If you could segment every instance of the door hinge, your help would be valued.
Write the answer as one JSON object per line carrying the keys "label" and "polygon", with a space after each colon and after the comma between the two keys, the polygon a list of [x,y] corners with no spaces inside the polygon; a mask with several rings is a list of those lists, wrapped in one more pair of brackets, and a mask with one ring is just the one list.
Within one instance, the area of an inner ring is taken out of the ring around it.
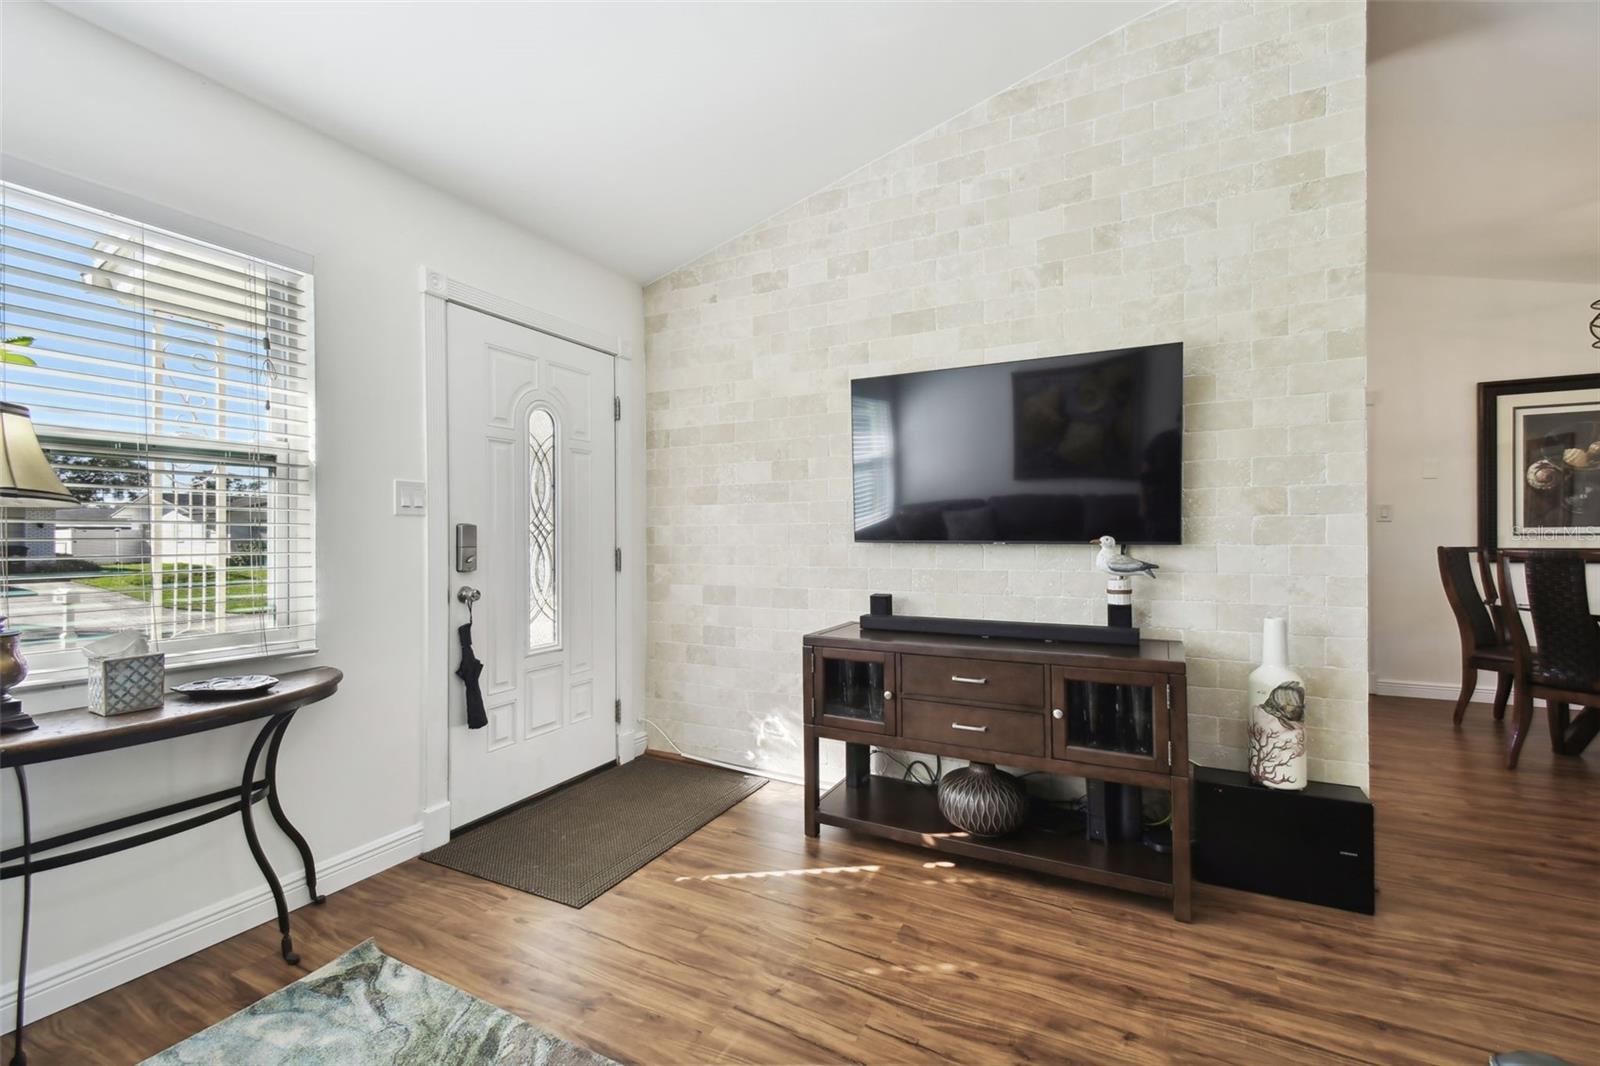
{"label": "door hinge", "polygon": [[616,572],[622,572],[622,549],[618,547],[614,549],[614,564]]}
{"label": "door hinge", "polygon": [[614,719],[615,723],[620,724],[622,720],[622,702],[619,698],[615,700],[614,709]]}
{"label": "door hinge", "polygon": [[622,414],[622,404],[619,396],[614,396],[614,421],[620,421]]}

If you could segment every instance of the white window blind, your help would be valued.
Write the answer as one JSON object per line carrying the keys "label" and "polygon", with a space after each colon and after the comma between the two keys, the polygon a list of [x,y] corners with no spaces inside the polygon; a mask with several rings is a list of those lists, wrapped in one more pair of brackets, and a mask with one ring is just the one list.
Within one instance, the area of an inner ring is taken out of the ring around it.
{"label": "white window blind", "polygon": [[308,274],[5,182],[0,185],[0,336],[7,342],[0,382],[4,400],[25,405],[63,483],[80,501],[74,508],[6,509],[0,609],[21,632],[33,677],[71,678],[85,669],[79,645],[115,631],[143,631],[172,666],[311,649],[315,643],[315,573],[313,493],[312,280]]}
{"label": "white window blind", "polygon": [[889,402],[884,399],[868,397],[852,397],[853,497],[854,527],[859,530],[885,520],[892,515],[894,507],[894,467],[892,415]]}

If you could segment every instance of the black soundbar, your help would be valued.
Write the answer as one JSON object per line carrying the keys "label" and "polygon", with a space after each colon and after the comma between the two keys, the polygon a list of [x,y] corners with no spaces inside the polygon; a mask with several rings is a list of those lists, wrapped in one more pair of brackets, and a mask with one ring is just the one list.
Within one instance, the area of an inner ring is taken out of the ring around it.
{"label": "black soundbar", "polygon": [[1066,643],[1086,643],[1119,646],[1136,647],[1140,641],[1139,628],[935,617],[886,614],[863,614],[858,621],[862,630],[893,631]]}

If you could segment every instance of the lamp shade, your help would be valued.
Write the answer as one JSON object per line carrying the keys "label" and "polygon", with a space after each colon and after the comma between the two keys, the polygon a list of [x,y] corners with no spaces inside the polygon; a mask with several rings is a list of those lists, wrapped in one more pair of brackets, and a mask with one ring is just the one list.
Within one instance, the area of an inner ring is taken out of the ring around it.
{"label": "lamp shade", "polygon": [[79,502],[63,485],[55,473],[36,436],[27,407],[12,403],[0,402],[0,507],[30,508],[72,506]]}

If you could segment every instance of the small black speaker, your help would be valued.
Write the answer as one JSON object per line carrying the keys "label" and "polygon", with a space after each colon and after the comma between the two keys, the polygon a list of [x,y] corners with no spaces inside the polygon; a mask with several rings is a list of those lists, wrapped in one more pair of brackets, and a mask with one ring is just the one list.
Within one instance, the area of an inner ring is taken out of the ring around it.
{"label": "small black speaker", "polygon": [[1086,819],[1085,831],[1088,840],[1097,843],[1108,843],[1116,829],[1116,822],[1111,810],[1120,798],[1121,785],[1091,778],[1086,781],[1085,813]]}
{"label": "small black speaker", "polygon": [[892,595],[883,593],[870,594],[870,615],[885,616],[892,615]]}
{"label": "small black speaker", "polygon": [[1117,820],[1117,839],[1125,841],[1140,841],[1143,834],[1143,795],[1141,787],[1123,784],[1120,789],[1121,793],[1115,812]]}
{"label": "small black speaker", "polygon": [[1121,841],[1136,841],[1141,839],[1143,828],[1142,789],[1134,786],[1088,778],[1085,806],[1086,814],[1086,836],[1091,842],[1102,843]]}
{"label": "small black speaker", "polygon": [[1367,914],[1375,913],[1374,807],[1362,789],[1313,782],[1301,791],[1273,790],[1251,783],[1245,773],[1206,767],[1194,768],[1195,877],[1208,883]]}

